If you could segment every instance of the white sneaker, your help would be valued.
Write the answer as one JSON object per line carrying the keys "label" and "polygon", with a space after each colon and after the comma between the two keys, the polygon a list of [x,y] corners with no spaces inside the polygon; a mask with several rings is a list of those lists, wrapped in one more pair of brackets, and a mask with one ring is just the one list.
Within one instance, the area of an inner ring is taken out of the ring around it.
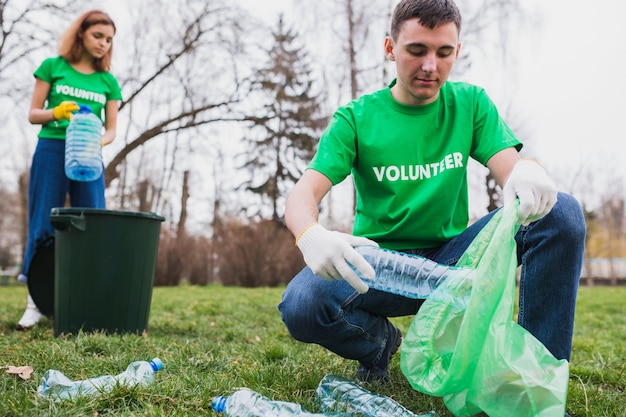
{"label": "white sneaker", "polygon": [[22,317],[17,324],[17,329],[28,329],[32,327],[40,321],[42,317],[41,313],[34,302],[30,294],[27,299],[27,306],[25,311]]}

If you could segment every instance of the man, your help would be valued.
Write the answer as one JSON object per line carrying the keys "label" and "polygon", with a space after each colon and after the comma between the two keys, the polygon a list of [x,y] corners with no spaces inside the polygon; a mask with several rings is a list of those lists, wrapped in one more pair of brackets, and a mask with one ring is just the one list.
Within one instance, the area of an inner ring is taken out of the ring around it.
{"label": "man", "polygon": [[[494,105],[481,87],[446,80],[459,55],[461,16],[452,0],[402,0],[394,10],[389,37],[385,38],[384,53],[396,65],[397,77],[387,88],[361,97],[338,109],[322,137],[316,155],[289,195],[285,219],[308,265],[288,285],[279,308],[289,332],[295,339],[321,345],[341,356],[360,362],[356,377],[364,381],[389,378],[388,364],[401,343],[401,332],[386,318],[415,314],[423,302],[369,289],[347,263],[354,265],[364,276],[373,277],[373,269],[352,247],[356,245],[378,245],[423,256],[443,264],[454,265],[493,213],[489,214],[469,227],[467,165],[470,157],[485,165],[503,189],[505,206],[519,197],[521,227],[516,236],[521,275],[518,321],[547,347],[556,358],[570,360],[575,304],[583,255],[585,223],[580,206],[572,196],[558,192],[553,182],[537,162],[522,159],[518,153],[522,145],[499,115]],[[356,193],[356,213],[352,235],[327,230],[318,223],[318,205],[330,189],[349,175],[353,176]]]}

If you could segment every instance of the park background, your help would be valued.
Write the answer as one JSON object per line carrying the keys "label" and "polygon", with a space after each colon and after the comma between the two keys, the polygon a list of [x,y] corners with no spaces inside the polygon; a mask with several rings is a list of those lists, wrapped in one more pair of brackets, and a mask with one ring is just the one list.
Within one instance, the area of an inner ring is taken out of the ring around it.
{"label": "park background", "polygon": [[[155,212],[164,216],[148,334],[112,336],[97,332],[54,338],[51,320],[45,319],[29,332],[15,332],[15,323],[23,310],[27,287],[4,274],[8,285],[0,287],[0,365],[31,365],[35,372],[27,382],[3,372],[0,381],[0,416],[36,415],[209,415],[211,398],[246,386],[274,399],[296,402],[315,411],[314,389],[327,372],[353,377],[356,365],[314,345],[299,343],[290,337],[276,310],[284,285],[303,262],[282,222],[284,199],[293,181],[303,170],[325,122],[335,108],[356,95],[384,87],[393,76],[393,68],[383,62],[382,41],[394,0],[190,1],[177,0],[91,1],[0,0],[0,210],[0,267],[11,275],[16,272],[25,239],[25,187],[38,127],[29,125],[26,118],[33,84],[32,74],[43,58],[54,55],[57,37],[80,12],[96,6],[110,12],[118,26],[112,72],[119,78],[124,94],[115,144],[105,148],[108,209]],[[584,277],[584,283],[622,283],[617,267],[624,254],[625,145],[622,125],[625,65],[621,52],[626,30],[621,21],[626,4],[620,1],[457,0],[464,14],[463,57],[452,78],[483,85],[526,146],[523,155],[541,160],[562,190],[574,193],[584,206],[588,227],[587,260],[599,260],[601,280]],[[581,287],[579,292],[567,409],[573,417],[626,417],[624,287]],[[118,389],[110,395],[60,404],[49,403],[35,395],[39,379],[47,369],[59,369],[75,380],[122,371],[129,362],[159,355],[166,365],[153,385],[139,389]],[[443,417],[450,416],[441,400],[413,391],[401,373],[396,355],[391,363],[393,383],[379,391],[415,411],[435,410]],[[352,190],[348,180],[324,200],[321,220],[328,226],[349,232],[352,220]],[[497,188],[489,187],[483,169],[473,165],[471,180],[472,219],[499,203]],[[411,317],[393,319],[406,333]]]}
{"label": "park background", "polygon": [[[394,67],[382,56],[383,41],[395,0],[284,0],[220,2],[216,1],[88,1],[0,0],[3,36],[0,53],[0,204],[0,267],[11,275],[20,264],[26,233],[26,195],[28,171],[39,127],[29,125],[26,118],[34,81],[32,74],[43,58],[56,54],[56,38],[79,13],[93,7],[104,9],[117,23],[112,72],[119,80],[123,91],[116,141],[104,149],[108,209],[153,212],[164,216],[155,285],[223,283],[250,286],[284,284],[304,264],[282,222],[286,195],[312,156],[319,136],[335,108],[359,95],[384,87],[394,76]],[[625,200],[626,196],[625,135],[620,123],[624,108],[621,98],[626,91],[623,59],[618,51],[626,33],[619,20],[626,6],[616,0],[580,1],[458,0],[463,15],[462,56],[450,78],[482,85],[525,145],[522,155],[540,160],[561,190],[574,194],[584,207],[588,229],[584,283],[621,283],[626,273]],[[353,192],[349,178],[330,193],[321,206],[322,222],[328,227],[350,232],[353,213]],[[499,190],[487,176],[484,168],[475,164],[470,171],[472,220],[500,205]]]}

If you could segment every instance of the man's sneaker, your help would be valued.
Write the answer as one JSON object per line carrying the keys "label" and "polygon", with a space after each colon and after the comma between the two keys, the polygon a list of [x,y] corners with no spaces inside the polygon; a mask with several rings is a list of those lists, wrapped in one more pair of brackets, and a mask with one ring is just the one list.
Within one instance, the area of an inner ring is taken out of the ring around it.
{"label": "man's sneaker", "polygon": [[40,321],[42,317],[41,313],[34,302],[31,296],[29,294],[27,301],[27,306],[25,311],[22,317],[17,324],[16,328],[22,330],[27,329],[32,327]]}
{"label": "man's sneaker", "polygon": [[389,337],[384,351],[377,363],[372,366],[368,366],[362,363],[361,362],[359,368],[357,371],[355,377],[359,381],[368,383],[377,382],[388,382],[391,377],[389,370],[389,364],[393,355],[398,351],[402,341],[402,335],[399,329],[398,329],[389,322]]}

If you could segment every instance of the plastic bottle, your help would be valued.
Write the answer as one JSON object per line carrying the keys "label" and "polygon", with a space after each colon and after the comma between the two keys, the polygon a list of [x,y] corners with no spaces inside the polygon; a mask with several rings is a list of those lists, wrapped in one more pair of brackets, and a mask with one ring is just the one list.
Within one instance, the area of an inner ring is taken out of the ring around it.
{"label": "plastic bottle", "polygon": [[473,269],[467,268],[461,268],[439,264],[429,259],[419,256],[372,246],[357,246],[355,248],[375,270],[377,276],[373,279],[369,279],[363,276],[354,268],[360,278],[372,288],[378,290],[416,299],[426,299],[441,283],[454,274],[458,280],[468,279]]}
{"label": "plastic bottle", "polygon": [[316,394],[321,403],[321,407],[323,411],[342,410],[364,417],[439,417],[434,411],[425,414],[415,414],[387,396],[370,392],[352,381],[336,375],[326,375],[320,382],[316,391]]}
{"label": "plastic bottle", "polygon": [[330,416],[337,417],[352,417],[352,414],[340,412],[334,412],[321,414],[311,413],[303,409],[299,404],[288,402],[271,400],[254,391],[247,388],[243,388],[233,392],[229,397],[221,396],[215,396],[212,402],[212,409],[217,412],[229,417],[264,417],[268,416],[275,417],[326,417]]}
{"label": "plastic bottle", "polygon": [[98,117],[92,113],[90,107],[86,105],[81,105],[77,113],[73,114],[66,131],[65,156],[65,172],[67,177],[72,180],[79,181],[92,181],[99,178],[102,174],[103,170],[102,147],[101,143],[102,137],[102,123]]}
{"label": "plastic bottle", "polygon": [[59,371],[55,370],[48,370],[43,376],[38,387],[38,392],[42,397],[52,399],[56,401],[67,399],[72,399],[83,396],[97,396],[103,393],[111,391],[117,384],[124,386],[131,387],[138,384],[145,386],[153,382],[155,373],[161,369],[163,365],[159,358],[155,358],[150,361],[136,361],[129,364],[125,371],[115,376],[108,375],[90,378],[86,380],[72,381]]}

